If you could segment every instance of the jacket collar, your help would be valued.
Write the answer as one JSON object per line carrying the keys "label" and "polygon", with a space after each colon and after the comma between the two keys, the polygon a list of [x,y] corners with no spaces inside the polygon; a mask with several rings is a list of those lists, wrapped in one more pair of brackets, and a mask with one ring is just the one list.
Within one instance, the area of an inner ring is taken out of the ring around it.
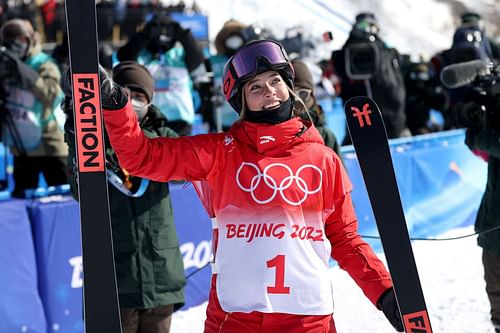
{"label": "jacket collar", "polygon": [[288,155],[297,144],[305,142],[311,142],[324,143],[319,133],[311,123],[303,120],[297,116],[292,119],[276,125],[260,124],[241,120],[237,122],[231,127],[230,132],[237,140],[249,146],[258,153],[270,156]]}

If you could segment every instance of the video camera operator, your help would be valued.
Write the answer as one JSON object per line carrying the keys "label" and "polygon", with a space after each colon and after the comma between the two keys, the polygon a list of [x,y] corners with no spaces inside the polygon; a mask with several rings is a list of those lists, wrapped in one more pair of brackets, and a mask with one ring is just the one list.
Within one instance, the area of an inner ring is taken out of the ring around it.
{"label": "video camera operator", "polygon": [[[341,90],[339,96],[345,101],[356,96],[367,96],[373,98],[380,107],[389,139],[412,135],[406,126],[405,105],[405,98],[406,94],[403,76],[400,64],[400,55],[396,49],[387,47],[385,43],[379,36],[379,26],[374,14],[369,12],[364,12],[357,15],[348,39],[340,50],[333,51],[331,59],[336,73],[341,81]],[[351,144],[349,135],[345,135],[342,145]]]}
{"label": "video camera operator", "polygon": [[[146,22],[143,29],[139,31],[123,46],[117,52],[117,58],[121,61],[136,61],[145,66],[153,76],[155,83],[155,93],[153,102],[168,119],[167,125],[181,135],[190,135],[195,116],[195,107],[193,99],[194,88],[201,95],[211,90],[205,88],[209,82],[204,54],[200,46],[189,29],[184,29],[181,25],[166,14],[156,14]],[[204,96],[200,96],[202,101],[209,100]]]}
{"label": "video camera operator", "polygon": [[476,219],[475,230],[479,234],[477,243],[483,249],[482,258],[486,290],[490,303],[491,320],[496,332],[500,333],[500,229],[485,232],[495,227],[500,227],[500,93],[500,74],[499,67],[491,70],[492,66],[478,60],[449,66],[444,69],[441,78],[445,85],[452,88],[464,85],[471,81],[465,101],[456,105],[452,111],[459,124],[467,128],[465,142],[469,149],[487,161],[488,165],[487,182]]}
{"label": "video camera operator", "polygon": [[2,130],[1,141],[10,148],[14,156],[14,175],[15,187],[12,195],[16,197],[23,197],[25,189],[32,189],[38,186],[40,171],[44,175],[47,185],[53,186],[67,183],[66,171],[67,148],[64,142],[62,129],[57,122],[54,110],[64,96],[59,85],[60,79],[60,71],[51,57],[42,51],[38,35],[29,21],[21,19],[13,19],[6,22],[0,29],[2,44],[0,62],[1,100],[0,118]]}

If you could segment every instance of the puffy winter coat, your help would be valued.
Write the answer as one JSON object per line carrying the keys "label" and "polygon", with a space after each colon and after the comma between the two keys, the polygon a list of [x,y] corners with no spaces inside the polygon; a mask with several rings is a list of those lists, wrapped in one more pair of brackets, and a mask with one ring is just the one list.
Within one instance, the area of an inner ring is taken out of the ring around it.
{"label": "puffy winter coat", "polygon": [[[51,156],[64,157],[68,155],[67,145],[64,142],[64,134],[62,128],[62,121],[60,126],[56,118],[55,112],[63,97],[60,85],[60,81],[61,75],[59,69],[54,60],[41,50],[41,44],[37,42],[32,45],[28,51],[27,58],[24,63],[37,72],[39,76],[36,80],[33,85],[28,88],[20,88],[18,83],[4,88],[9,94],[6,99],[7,105],[15,105],[19,109],[27,108],[34,112],[39,119],[42,128],[41,139],[40,143],[35,147],[24,147],[27,156]],[[13,146],[12,151],[14,155],[18,156],[23,153]],[[15,88],[16,93],[12,93]]]}

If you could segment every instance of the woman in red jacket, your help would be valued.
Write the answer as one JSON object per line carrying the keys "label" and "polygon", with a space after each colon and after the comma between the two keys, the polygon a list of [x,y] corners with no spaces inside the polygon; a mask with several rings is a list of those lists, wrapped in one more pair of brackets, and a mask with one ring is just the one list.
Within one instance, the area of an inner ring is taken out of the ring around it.
{"label": "woman in red jacket", "polygon": [[349,273],[371,302],[381,310],[398,331],[403,331],[390,277],[383,264],[357,233],[357,221],[350,196],[351,184],[338,156],[324,145],[319,133],[310,122],[304,121],[297,115],[307,110],[293,92],[294,70],[282,45],[270,40],[260,40],[241,47],[225,66],[223,86],[225,97],[242,118],[226,133],[210,134],[186,137],[148,139],[141,131],[125,90],[104,80],[102,98],[106,129],[122,166],[132,174],[162,182],[179,179],[203,182],[205,191],[199,195],[214,217],[214,255],[212,283],[204,332],[334,332],[332,285],[328,273],[330,256]]}

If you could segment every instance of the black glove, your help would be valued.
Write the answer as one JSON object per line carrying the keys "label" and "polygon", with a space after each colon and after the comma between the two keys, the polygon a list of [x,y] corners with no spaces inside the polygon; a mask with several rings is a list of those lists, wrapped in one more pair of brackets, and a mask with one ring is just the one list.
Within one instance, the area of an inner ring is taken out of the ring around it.
{"label": "black glove", "polygon": [[384,314],[394,328],[399,332],[404,332],[404,329],[399,310],[397,302],[395,297],[394,288],[389,288],[381,295],[377,304],[377,308],[383,311]]}
{"label": "black glove", "polygon": [[[102,108],[106,110],[118,110],[123,108],[127,104],[128,100],[128,93],[126,89],[113,82],[103,67],[99,65],[99,73],[101,93],[101,98]],[[62,76],[61,81],[61,87],[66,97],[72,98],[72,91],[71,72],[69,67]]]}
{"label": "black glove", "polygon": [[8,63],[4,66],[10,66],[10,72],[14,77],[11,78],[19,83],[21,87],[25,89],[29,89],[37,81],[39,77],[39,73],[31,68],[20,59],[16,54],[12,52],[8,49],[2,49],[2,57],[1,61]]}
{"label": "black glove", "polygon": [[99,72],[101,88],[101,96],[102,108],[106,110],[120,110],[127,104],[129,97],[127,90],[114,82],[111,77],[109,77],[107,73],[103,67],[99,66]]}

